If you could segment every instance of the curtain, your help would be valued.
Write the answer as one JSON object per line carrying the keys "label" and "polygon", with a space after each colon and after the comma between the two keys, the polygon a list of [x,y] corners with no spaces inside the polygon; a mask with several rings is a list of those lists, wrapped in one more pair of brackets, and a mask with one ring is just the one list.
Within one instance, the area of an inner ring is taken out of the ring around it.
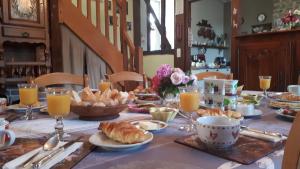
{"label": "curtain", "polygon": [[63,52],[63,71],[66,72],[74,74],[81,75],[85,72],[84,68],[84,64],[86,61],[86,69],[89,79],[89,84],[91,88],[98,88],[98,83],[102,78],[103,80],[105,73],[106,75],[106,65],[104,61],[99,57],[90,49],[72,32],[66,27],[62,26],[61,30],[62,32],[62,36],[63,44],[62,42]]}

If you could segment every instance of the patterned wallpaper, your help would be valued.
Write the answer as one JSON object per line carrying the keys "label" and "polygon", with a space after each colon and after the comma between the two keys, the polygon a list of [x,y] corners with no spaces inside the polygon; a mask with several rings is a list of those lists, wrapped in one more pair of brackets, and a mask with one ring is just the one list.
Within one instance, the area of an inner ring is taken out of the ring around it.
{"label": "patterned wallpaper", "polygon": [[273,0],[274,4],[273,2],[273,19],[275,22],[278,18],[279,19],[285,15],[288,11],[288,10],[292,9],[296,9],[296,8],[300,9],[300,0]]}

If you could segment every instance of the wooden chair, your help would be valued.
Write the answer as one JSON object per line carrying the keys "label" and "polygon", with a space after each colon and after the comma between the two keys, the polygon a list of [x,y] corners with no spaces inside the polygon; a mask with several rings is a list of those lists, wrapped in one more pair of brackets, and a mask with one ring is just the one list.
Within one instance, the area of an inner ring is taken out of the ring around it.
{"label": "wooden chair", "polygon": [[147,88],[148,86],[148,80],[145,74],[141,74],[134,72],[124,71],[123,71],[109,75],[106,75],[107,79],[112,83],[112,86],[118,83],[119,84],[121,84],[122,88],[126,90],[126,89],[130,88],[131,90],[135,88],[131,85],[128,86],[122,82],[127,82],[129,81],[134,82],[138,82],[143,83],[143,86]]}
{"label": "wooden chair", "polygon": [[56,72],[57,73],[53,73],[42,75],[31,81],[36,84],[40,87],[45,87],[51,85],[58,85],[65,84],[76,85],[80,85],[84,87],[88,86],[88,79],[87,75],[76,75],[68,73]]}
{"label": "wooden chair", "polygon": [[202,72],[204,73],[199,73],[194,75],[196,76],[198,80],[203,80],[204,78],[211,77],[215,76],[217,79],[224,79],[231,80],[233,79],[233,75],[232,73],[228,74],[223,73],[219,72]]}
{"label": "wooden chair", "polygon": [[300,143],[299,145],[300,141],[300,115],[298,112],[298,114],[293,122],[293,124],[290,131],[285,147],[284,151],[284,155],[282,165],[282,169],[300,169]]}

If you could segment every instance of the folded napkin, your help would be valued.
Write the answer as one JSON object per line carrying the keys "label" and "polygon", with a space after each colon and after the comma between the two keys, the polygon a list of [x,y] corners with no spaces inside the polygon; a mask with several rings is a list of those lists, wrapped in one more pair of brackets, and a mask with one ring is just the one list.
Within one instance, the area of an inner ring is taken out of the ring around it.
{"label": "folded napkin", "polygon": [[283,140],[287,139],[287,137],[283,136],[282,137],[269,135],[265,134],[252,131],[246,130],[241,130],[240,133],[242,135],[248,136],[250,137],[257,138],[262,140],[274,142],[274,143],[279,142]]}
{"label": "folded napkin", "polygon": [[[41,136],[50,134],[54,132],[55,131],[54,127],[55,123],[56,123],[54,119],[49,118],[45,118],[43,119],[39,119],[27,121],[17,121],[10,124],[10,129],[15,132],[15,133],[17,137],[28,138],[41,137]],[[99,125],[99,122],[95,121],[84,121],[76,119],[67,119],[63,121],[64,125],[64,131],[68,133],[77,132],[92,129],[97,129]]]}
{"label": "folded napkin", "polygon": [[[41,169],[48,169],[52,167],[66,158],[72,153],[74,152],[84,144],[81,142],[77,142],[72,145],[64,150],[63,152],[59,153],[56,155],[49,161],[42,166],[41,165]],[[42,147],[39,148],[35,149],[13,160],[4,164],[3,169],[14,169],[18,168],[20,164],[21,164],[31,157],[32,157],[33,154],[37,154],[35,153],[42,150]],[[43,152],[35,159],[38,159],[47,155],[53,151],[48,151],[50,152]],[[66,144],[66,142],[61,142],[58,147],[62,145]],[[31,168],[31,166],[26,167],[29,168]]]}

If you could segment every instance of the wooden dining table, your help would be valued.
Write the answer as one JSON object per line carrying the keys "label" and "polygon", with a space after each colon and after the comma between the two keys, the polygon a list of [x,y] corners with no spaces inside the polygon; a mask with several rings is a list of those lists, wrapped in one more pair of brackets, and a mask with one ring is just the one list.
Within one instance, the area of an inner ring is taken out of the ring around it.
{"label": "wooden dining table", "polygon": [[[167,128],[161,131],[154,133],[154,139],[149,143],[140,147],[133,149],[118,151],[113,151],[102,149],[101,147],[97,147],[73,167],[76,169],[97,169],[99,168],[114,169],[186,169],[249,169],[280,169],[284,153],[283,149],[278,150],[268,155],[249,165],[244,165],[215,156],[180,144],[174,142],[176,139],[192,134],[180,129],[180,126],[186,123],[186,119],[178,116],[173,121],[169,123]],[[268,131],[279,132],[287,136],[292,125],[292,121],[280,117],[275,113],[276,109],[271,109],[268,105],[269,99],[264,98],[258,108],[264,113],[260,117],[254,118],[247,118],[243,120],[242,124],[259,130]],[[137,116],[136,113],[125,111],[120,114],[122,114],[131,120],[146,118],[151,118],[151,116],[146,114]],[[75,132],[76,134],[80,134],[88,136],[97,132],[97,127],[87,130]],[[41,115],[41,119],[47,115]],[[258,92],[247,92],[252,94]],[[18,120],[13,123],[17,124]]]}

